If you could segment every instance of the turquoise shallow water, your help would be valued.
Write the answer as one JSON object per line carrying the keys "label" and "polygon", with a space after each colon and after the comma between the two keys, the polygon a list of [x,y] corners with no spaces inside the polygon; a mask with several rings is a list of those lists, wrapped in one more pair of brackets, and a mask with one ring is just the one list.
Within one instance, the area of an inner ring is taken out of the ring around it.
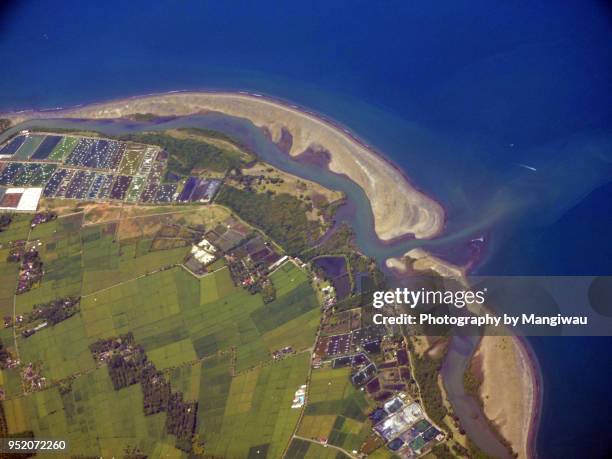
{"label": "turquoise shallow water", "polygon": [[[449,212],[446,231],[427,248],[460,263],[472,259],[479,274],[610,274],[612,267],[610,200],[612,173],[612,17],[605,1],[521,1],[495,5],[483,0],[463,4],[455,2],[324,2],[279,5],[275,2],[177,2],[169,0],[94,3],[68,0],[61,2],[36,1],[4,2],[0,6],[0,55],[4,71],[0,80],[0,110],[59,107],[158,91],[205,88],[244,89],[284,98],[337,120],[399,165],[416,185],[442,202]],[[599,389],[610,376],[611,359],[597,350],[612,345],[609,339],[531,340],[542,367],[545,391],[538,448],[542,457],[605,457],[610,445],[606,441],[612,420],[611,398]],[[360,244],[369,252],[388,250],[374,243],[367,214],[353,221],[359,226]],[[484,235],[486,249],[475,252],[470,240]],[[569,394],[573,416],[581,422],[567,422],[565,414]]]}

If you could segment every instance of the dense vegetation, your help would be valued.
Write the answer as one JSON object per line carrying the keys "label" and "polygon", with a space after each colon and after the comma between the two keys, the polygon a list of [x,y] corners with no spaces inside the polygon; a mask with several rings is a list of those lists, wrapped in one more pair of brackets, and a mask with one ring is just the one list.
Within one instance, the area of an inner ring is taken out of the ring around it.
{"label": "dense vegetation", "polygon": [[321,244],[310,247],[304,252],[303,256],[305,260],[310,260],[318,256],[336,254],[350,254],[356,251],[356,246],[354,243],[354,234],[352,228],[345,224],[343,224],[336,228]]}
{"label": "dense vegetation", "polygon": [[156,133],[150,132],[122,136],[121,139],[160,146],[169,153],[168,166],[168,172],[180,175],[189,175],[193,169],[206,169],[217,172],[224,172],[231,168],[238,168],[244,165],[242,155],[238,152],[225,149],[204,141],[191,138],[180,139],[164,133]]}
{"label": "dense vegetation", "polygon": [[285,249],[290,255],[298,255],[310,245],[310,241],[319,237],[321,232],[321,223],[307,220],[305,205],[298,198],[284,193],[276,195],[269,193],[256,194],[240,190],[224,184],[217,197],[216,202],[230,208],[246,221],[262,230]]}
{"label": "dense vegetation", "polygon": [[479,391],[483,381],[482,376],[475,371],[473,364],[468,367],[464,373],[463,380],[464,389],[467,394],[472,396],[478,400],[482,404],[482,400],[479,395]]}
{"label": "dense vegetation", "polygon": [[425,409],[430,418],[438,425],[442,427],[446,426],[444,419],[448,413],[448,411],[444,404],[441,390],[438,383],[438,378],[444,358],[433,359],[426,355],[419,357],[413,351],[413,359],[414,373],[419,385],[422,401]]}
{"label": "dense vegetation", "polygon": [[234,138],[227,135],[221,132],[213,130],[201,128],[183,128],[178,130],[189,134],[197,136],[204,136],[213,139],[217,139],[222,140],[228,142],[232,144],[238,148],[244,151],[249,151],[250,154],[252,154],[246,146]]}

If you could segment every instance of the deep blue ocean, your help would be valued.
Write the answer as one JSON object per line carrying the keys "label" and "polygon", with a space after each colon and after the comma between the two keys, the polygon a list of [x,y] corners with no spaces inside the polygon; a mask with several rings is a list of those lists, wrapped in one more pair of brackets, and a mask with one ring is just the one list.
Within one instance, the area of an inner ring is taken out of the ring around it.
{"label": "deep blue ocean", "polygon": [[[533,1],[343,2],[217,2],[198,0],[176,0],[107,2],[6,0],[0,3],[0,111],[66,106],[154,92],[185,89],[241,89],[286,99],[334,118],[403,168],[413,183],[443,203],[449,213],[446,231],[433,248],[463,258],[471,238],[484,236],[487,244],[476,270],[484,274],[612,274],[612,7],[603,1]],[[544,400],[537,449],[542,458],[611,456],[612,398],[607,385],[612,377],[612,338],[530,339],[544,376]]]}

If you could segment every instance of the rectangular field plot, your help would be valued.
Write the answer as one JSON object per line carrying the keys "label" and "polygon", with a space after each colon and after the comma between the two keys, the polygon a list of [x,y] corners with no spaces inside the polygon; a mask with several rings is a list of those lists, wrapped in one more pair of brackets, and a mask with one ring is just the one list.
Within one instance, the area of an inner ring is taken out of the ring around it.
{"label": "rectangular field plot", "polygon": [[76,146],[79,141],[79,139],[75,137],[63,137],[55,147],[50,154],[47,159],[51,161],[57,161],[61,162],[70,155]]}
{"label": "rectangular field plot", "polygon": [[349,456],[334,448],[328,448],[320,444],[296,438],[294,438],[291,443],[286,455],[287,458],[296,459],[349,459]]}
{"label": "rectangular field plot", "polygon": [[19,263],[9,263],[5,261],[9,254],[9,249],[2,249],[0,252],[0,284],[2,287],[0,290],[0,312],[3,317],[8,316],[12,316],[13,303],[13,299],[19,269]]}
{"label": "rectangular field plot", "polygon": [[172,367],[177,367],[188,362],[194,362],[197,358],[191,340],[187,338],[182,340],[171,343],[161,347],[159,347],[148,353],[148,358],[155,364],[157,368],[161,370]]}
{"label": "rectangular field plot", "polygon": [[39,135],[28,135],[25,140],[21,146],[13,156],[13,159],[18,160],[24,160],[28,159],[33,155],[35,151],[44,140],[45,136]]}
{"label": "rectangular field plot", "polygon": [[113,235],[106,235],[95,241],[83,243],[83,265],[85,271],[83,285],[83,293],[87,294],[128,280],[138,276],[158,270],[163,267],[171,266],[181,262],[189,249],[184,247],[174,249],[155,251],[137,256],[136,245],[121,246],[117,243],[112,243]]}
{"label": "rectangular field plot", "polygon": [[370,409],[370,404],[362,392],[354,388],[350,380],[350,368],[333,369],[329,368],[321,368],[312,371],[308,397],[309,401],[298,430],[299,435],[310,438],[324,437],[328,439],[330,443],[348,450],[358,449],[366,437],[372,432],[365,413]]}
{"label": "rectangular field plot", "polygon": [[[182,363],[196,359],[192,344],[188,338],[186,325],[180,313],[181,293],[179,295],[176,270],[164,271],[120,284],[103,290],[99,290],[83,298],[81,310],[87,335],[93,337],[112,336],[132,331],[137,343],[143,346],[147,352],[153,352],[154,358],[162,364]],[[176,342],[188,339],[177,346]],[[170,344],[170,348],[162,349]]]}
{"label": "rectangular field plot", "polygon": [[[218,380],[223,382],[223,386],[218,388],[214,407],[209,418],[207,410],[202,413],[199,431],[206,442],[208,455],[220,457],[250,457],[250,453],[256,449],[266,452],[267,457],[280,457],[283,450],[288,443],[301,411],[290,408],[295,392],[306,380],[309,364],[308,354],[301,354],[286,359],[273,365],[261,367],[252,374],[246,373],[232,379],[227,391],[227,376]],[[208,388],[203,377],[200,404],[203,408],[207,406],[205,392]],[[206,375],[205,366],[201,374]]]}
{"label": "rectangular field plot", "polygon": [[30,159],[35,160],[46,160],[52,152],[62,139],[62,137],[58,136],[50,135],[49,137],[47,135]]}
{"label": "rectangular field plot", "polygon": [[85,335],[85,329],[81,318],[78,314],[54,326],[43,329],[25,339],[19,338],[19,348],[22,359],[29,362],[42,361],[42,373],[53,380],[59,380],[81,371],[86,371],[95,367],[95,362],[92,358],[88,345],[93,341]]}
{"label": "rectangular field plot", "polygon": [[24,240],[26,239],[30,228],[31,215],[17,214],[13,216],[10,225],[1,232],[0,233],[0,245],[11,241]]}

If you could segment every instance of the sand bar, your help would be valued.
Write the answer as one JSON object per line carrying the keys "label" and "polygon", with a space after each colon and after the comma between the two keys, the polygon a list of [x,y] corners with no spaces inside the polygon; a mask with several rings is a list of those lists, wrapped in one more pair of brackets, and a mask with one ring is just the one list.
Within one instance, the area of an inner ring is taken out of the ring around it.
{"label": "sand bar", "polygon": [[481,368],[483,379],[479,394],[483,404],[484,413],[497,427],[501,435],[509,441],[519,458],[531,458],[530,444],[530,435],[536,409],[536,384],[534,379],[535,371],[524,344],[515,336],[484,336],[474,357],[478,361]]}
{"label": "sand bar", "polygon": [[1,116],[11,119],[15,123],[35,118],[84,118],[103,119],[118,118],[138,113],[147,113],[163,116],[182,116],[212,111],[249,119],[257,126],[268,129],[274,141],[280,140],[283,127],[288,130],[293,139],[289,154],[296,156],[310,148],[330,152],[330,168],[333,172],[346,175],[364,190],[370,202],[373,211],[376,233],[381,240],[387,241],[410,234],[417,238],[432,238],[442,230],[444,223],[444,210],[437,202],[413,187],[402,173],[390,163],[343,129],[315,115],[271,99],[243,93],[180,92],[139,97],[54,111],[36,112],[23,112]]}
{"label": "sand bar", "polygon": [[[533,455],[532,434],[537,407],[537,389],[536,370],[525,344],[514,335],[507,336],[484,336],[481,340],[472,360],[480,370],[483,380],[479,393],[485,416],[495,425],[502,437],[509,442],[519,458],[528,458]],[[468,283],[465,277],[465,269],[436,257],[424,250],[417,248],[409,251],[402,257],[388,258],[385,265],[402,276],[408,273],[424,273],[433,272],[442,277],[459,282],[467,287]],[[469,307],[470,311],[475,314],[490,312],[482,309]]]}

